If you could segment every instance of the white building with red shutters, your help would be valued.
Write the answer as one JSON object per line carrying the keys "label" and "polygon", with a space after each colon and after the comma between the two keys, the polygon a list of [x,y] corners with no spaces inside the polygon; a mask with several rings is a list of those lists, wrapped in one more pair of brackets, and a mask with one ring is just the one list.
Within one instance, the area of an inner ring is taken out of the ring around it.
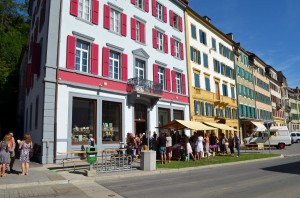
{"label": "white building with red shutters", "polygon": [[32,20],[30,38],[30,46],[23,60],[26,71],[26,92],[24,112],[24,131],[32,134],[33,142],[43,146],[39,158],[42,163],[53,163],[60,157],[57,152],[79,150],[82,145],[88,145],[88,134],[93,134],[99,149],[118,147],[120,142],[124,142],[128,131],[135,134],[150,131],[158,131],[158,127],[174,119],[180,119],[189,120],[189,102],[187,84],[187,77],[184,12],[187,1],[175,0],[69,0],[49,1],[45,0],[35,1],[31,0],[29,10]]}

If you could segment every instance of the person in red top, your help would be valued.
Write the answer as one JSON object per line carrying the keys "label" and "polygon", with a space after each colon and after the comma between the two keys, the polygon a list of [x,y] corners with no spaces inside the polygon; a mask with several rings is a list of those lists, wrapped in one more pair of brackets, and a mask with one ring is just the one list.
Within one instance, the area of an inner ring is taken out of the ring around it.
{"label": "person in red top", "polygon": [[9,173],[12,172],[10,173],[14,172],[13,167],[15,160],[15,150],[16,144],[15,140],[13,136],[14,136],[13,132],[9,132],[10,137],[11,135],[10,144],[11,146],[9,151],[10,155],[10,161],[8,174]]}

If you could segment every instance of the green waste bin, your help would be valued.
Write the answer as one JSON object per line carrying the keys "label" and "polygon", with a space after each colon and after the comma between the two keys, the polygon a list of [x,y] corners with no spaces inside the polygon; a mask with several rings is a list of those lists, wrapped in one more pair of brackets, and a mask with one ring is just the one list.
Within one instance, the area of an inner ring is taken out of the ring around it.
{"label": "green waste bin", "polygon": [[91,147],[87,147],[86,150],[86,158],[88,163],[92,164],[96,163],[97,159],[97,147],[93,146],[89,146]]}

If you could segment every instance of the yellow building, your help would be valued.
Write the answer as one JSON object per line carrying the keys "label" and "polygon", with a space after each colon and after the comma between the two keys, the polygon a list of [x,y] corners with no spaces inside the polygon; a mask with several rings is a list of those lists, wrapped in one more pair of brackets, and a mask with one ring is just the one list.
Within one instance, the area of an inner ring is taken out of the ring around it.
{"label": "yellow building", "polygon": [[226,125],[235,129],[239,129],[237,108],[235,75],[234,62],[234,48],[235,44],[232,38],[232,34],[225,34],[212,25],[208,17],[202,17],[198,14],[189,8],[188,7],[185,14],[187,50],[187,60],[189,80],[190,100],[190,114],[191,120],[196,121],[216,123],[224,124],[218,135],[223,131],[227,136],[230,131],[226,130]]}

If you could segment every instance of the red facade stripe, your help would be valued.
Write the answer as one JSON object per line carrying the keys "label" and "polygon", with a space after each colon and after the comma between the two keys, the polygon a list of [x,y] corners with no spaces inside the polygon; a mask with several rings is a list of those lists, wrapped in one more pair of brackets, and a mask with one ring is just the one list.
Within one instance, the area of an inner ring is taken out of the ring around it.
{"label": "red facade stripe", "polygon": [[168,53],[168,37],[165,33],[164,35],[164,52],[167,53]]}
{"label": "red facade stripe", "polygon": [[128,79],[128,58],[127,54],[122,54],[122,79],[123,81],[127,81]]}
{"label": "red facade stripe", "polygon": [[157,49],[158,48],[157,37],[157,31],[154,27],[152,30],[152,36],[153,44],[153,48]]}
{"label": "red facade stripe", "polygon": [[93,0],[92,3],[92,23],[98,25],[99,19],[99,1],[97,0]]}
{"label": "red facade stripe", "polygon": [[134,5],[136,5],[136,0],[131,0],[131,3]]}
{"label": "red facade stripe", "polygon": [[184,60],[184,52],[183,43],[180,43],[180,56],[181,60]]}
{"label": "red facade stripe", "polygon": [[158,65],[157,64],[153,64],[153,81],[154,83],[158,83]]}
{"label": "red facade stripe", "polygon": [[168,68],[167,67],[165,71],[166,75],[166,89],[167,91],[171,91],[171,82],[170,69]]}
{"label": "red facade stripe", "polygon": [[110,28],[110,6],[106,5],[104,5],[104,22],[103,24],[104,28],[109,30]]}
{"label": "red facade stripe", "polygon": [[170,22],[170,24],[173,28],[174,25],[173,12],[171,9],[169,12]]}
{"label": "red facade stripe", "polygon": [[167,10],[166,6],[163,6],[163,20],[166,24],[167,22]]}
{"label": "red facade stripe", "polygon": [[171,47],[171,55],[174,56],[175,56],[175,42],[174,38],[171,37],[170,39]]}
{"label": "red facade stripe", "polygon": [[67,40],[67,58],[66,67],[69,69],[74,69],[75,67],[75,59],[76,43],[76,38],[72,36],[68,35]]}
{"label": "red facade stripe", "polygon": [[172,70],[171,72],[172,82],[172,92],[177,92],[176,81],[176,71]]}
{"label": "red facade stripe", "polygon": [[179,17],[179,29],[182,33],[183,29],[183,24],[182,17]]}
{"label": "red facade stripe", "polygon": [[145,24],[141,22],[140,23],[140,41],[141,43],[145,43]]}
{"label": "red facade stripe", "polygon": [[121,35],[126,37],[127,33],[127,18],[126,14],[122,13],[121,18],[122,27],[121,28]]}
{"label": "red facade stripe", "polygon": [[157,14],[156,5],[156,0],[152,0],[152,14],[155,18]]}
{"label": "red facade stripe", "polygon": [[144,10],[147,12],[149,12],[149,0],[144,0]]}
{"label": "red facade stripe", "polygon": [[136,19],[132,18],[131,19],[131,38],[134,40],[136,40]]}
{"label": "red facade stripe", "polygon": [[78,0],[70,0],[70,14],[74,16],[78,16]]}
{"label": "red facade stripe", "polygon": [[182,92],[185,96],[186,92],[186,83],[185,74],[182,74]]}
{"label": "red facade stripe", "polygon": [[110,51],[109,48],[103,47],[102,52],[102,76],[107,77],[109,76],[109,55]]}
{"label": "red facade stripe", "polygon": [[91,73],[97,75],[98,75],[98,69],[99,63],[98,65],[99,60],[98,62],[99,51],[99,47],[98,45],[93,43],[91,46],[92,49],[91,54],[91,59],[92,57],[91,64]]}

